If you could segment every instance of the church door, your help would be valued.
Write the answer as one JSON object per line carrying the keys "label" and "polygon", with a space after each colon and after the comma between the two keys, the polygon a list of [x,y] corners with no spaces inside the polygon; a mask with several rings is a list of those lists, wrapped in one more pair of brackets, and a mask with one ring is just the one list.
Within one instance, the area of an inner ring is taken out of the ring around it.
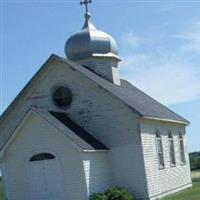
{"label": "church door", "polygon": [[63,182],[62,179],[59,163],[57,159],[54,155],[47,153],[43,153],[35,155],[29,159],[29,174],[30,180],[29,180],[31,188],[30,189],[30,194],[31,192],[30,198],[33,200],[64,200]]}

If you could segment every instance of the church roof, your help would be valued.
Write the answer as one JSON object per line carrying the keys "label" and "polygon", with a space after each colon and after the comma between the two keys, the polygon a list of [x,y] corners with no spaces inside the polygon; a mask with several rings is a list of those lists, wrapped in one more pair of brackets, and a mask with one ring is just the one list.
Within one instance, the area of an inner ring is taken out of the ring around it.
{"label": "church roof", "polygon": [[89,144],[89,148],[86,149],[95,150],[108,150],[108,149],[105,145],[100,142],[86,131],[77,124],[71,119],[69,117],[66,113],[57,112],[51,111],[49,111],[50,114],[67,127],[88,144]]}
{"label": "church roof", "polygon": [[60,60],[74,67],[89,78],[96,82],[97,84],[101,86],[113,95],[125,103],[144,118],[158,120],[181,123],[185,124],[189,124],[190,122],[185,119],[165,106],[160,103],[139,89],[132,85],[132,84],[125,80],[121,79],[121,86],[116,85],[111,83],[105,79],[92,72],[85,68],[80,66],[80,65],[61,57],[58,57]]}
{"label": "church roof", "polygon": [[144,118],[162,121],[167,121],[171,122],[180,123],[187,125],[190,123],[188,121],[165,106],[161,104],[131,84],[127,81],[121,79],[121,86],[115,85],[103,78],[92,72],[88,68],[83,67],[79,64],[64,58],[60,57],[56,55],[52,54],[50,57],[24,88],[14,100],[1,116],[0,121],[2,122],[4,118],[15,105],[20,100],[23,95],[35,81],[36,81],[40,74],[44,72],[50,61],[57,60],[71,66],[75,70],[79,71],[82,74],[88,78],[93,81],[108,92],[115,98],[117,98],[127,105],[142,117]]}
{"label": "church roof", "polygon": [[128,102],[128,104],[136,110],[145,118],[150,118],[154,119],[159,118],[161,119],[178,121],[188,123],[190,122],[188,121],[176,113],[171,110],[140,90],[127,81],[125,80],[121,80],[122,88],[122,89],[118,94],[124,101]]}

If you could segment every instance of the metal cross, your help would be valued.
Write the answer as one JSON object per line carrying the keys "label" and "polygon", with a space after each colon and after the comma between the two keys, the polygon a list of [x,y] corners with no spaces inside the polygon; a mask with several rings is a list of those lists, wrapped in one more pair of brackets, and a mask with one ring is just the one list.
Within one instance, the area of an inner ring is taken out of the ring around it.
{"label": "metal cross", "polygon": [[81,0],[80,3],[82,6],[84,3],[86,10],[87,13],[88,11],[88,4],[93,2],[91,1],[93,0]]}

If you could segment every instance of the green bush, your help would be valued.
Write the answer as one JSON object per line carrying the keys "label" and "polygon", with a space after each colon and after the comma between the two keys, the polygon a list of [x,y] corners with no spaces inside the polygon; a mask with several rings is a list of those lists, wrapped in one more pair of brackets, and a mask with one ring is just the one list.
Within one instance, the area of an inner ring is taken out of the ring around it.
{"label": "green bush", "polygon": [[120,187],[114,186],[116,187],[113,187],[109,189],[102,193],[95,193],[90,196],[90,200],[135,200],[134,196],[127,191],[126,189]]}
{"label": "green bush", "polygon": [[106,195],[103,193],[95,193],[91,195],[89,199],[92,200],[108,200]]}
{"label": "green bush", "polygon": [[108,199],[109,200],[133,200],[135,199],[132,194],[131,194],[124,188],[119,187],[115,186],[116,187],[113,187],[107,190],[105,193]]}

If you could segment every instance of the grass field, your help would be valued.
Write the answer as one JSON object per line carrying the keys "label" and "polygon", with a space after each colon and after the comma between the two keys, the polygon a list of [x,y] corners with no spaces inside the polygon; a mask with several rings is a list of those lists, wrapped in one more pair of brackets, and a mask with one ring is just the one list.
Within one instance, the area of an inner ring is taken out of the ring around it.
{"label": "grass field", "polygon": [[187,190],[173,196],[166,198],[162,199],[165,200],[200,200],[200,170],[195,170],[197,171],[192,171],[192,173],[193,187],[191,189]]}
{"label": "grass field", "polygon": [[162,199],[165,200],[200,200],[200,181],[195,181],[197,182],[193,182],[193,187],[190,189],[182,192],[176,195],[166,198]]}

